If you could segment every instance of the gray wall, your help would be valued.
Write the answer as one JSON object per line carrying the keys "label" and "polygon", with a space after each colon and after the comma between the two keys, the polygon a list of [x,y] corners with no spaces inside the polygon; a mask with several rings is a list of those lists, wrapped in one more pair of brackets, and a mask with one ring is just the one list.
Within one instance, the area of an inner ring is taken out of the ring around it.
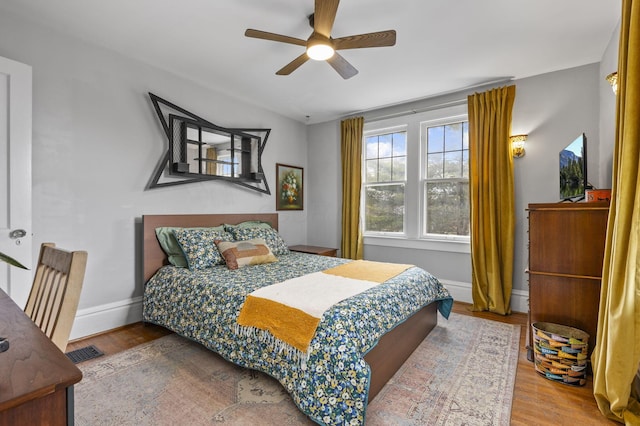
{"label": "gray wall", "polygon": [[610,85],[605,79],[608,74],[617,70],[618,66],[618,56],[620,29],[620,23],[614,31],[600,63],[599,83],[600,101],[600,179],[598,188],[612,188],[612,167],[615,138],[616,112],[616,97],[613,92]]}
{"label": "gray wall", "polygon": [[516,101],[513,112],[512,134],[527,133],[528,137],[525,157],[514,160],[516,204],[516,228],[514,270],[514,289],[528,291],[527,276],[525,272],[528,265],[527,232],[528,228],[526,208],[529,203],[557,202],[559,197],[558,153],[583,131],[587,137],[587,158],[588,180],[597,182],[599,178],[599,67],[597,63],[585,66],[542,75],[516,81],[517,88]]}
{"label": "gray wall", "polygon": [[307,235],[309,244],[340,249],[341,235],[341,209],[342,183],[340,141],[340,121],[335,121],[307,126],[309,168],[306,172],[308,177],[306,187],[306,199],[308,224]]}
{"label": "gray wall", "polygon": [[[0,55],[33,66],[33,232],[35,261],[40,243],[50,240],[67,249],[88,251],[88,264],[79,309],[79,321],[86,320],[80,330],[74,329],[73,337],[140,320],[139,312],[141,295],[139,226],[141,215],[161,213],[223,213],[275,211],[275,162],[307,167],[306,129],[304,124],[218,93],[136,60],[55,32],[3,12],[0,16]],[[269,196],[221,181],[199,183],[145,191],[146,185],[168,144],[147,95],[149,91],[221,126],[240,128],[271,128],[272,132],[265,149],[262,163],[273,194]],[[280,215],[281,233],[289,244],[306,242],[307,210],[300,212],[287,212]],[[117,312],[117,318],[102,313]]]}
{"label": "gray wall", "polygon": [[[514,310],[525,311],[528,286],[525,270],[528,264],[526,207],[530,203],[559,202],[558,152],[583,132],[588,136],[588,177],[596,186],[603,185],[600,168],[608,165],[606,157],[610,148],[600,149],[600,93],[603,86],[598,63],[513,81],[516,86],[516,98],[513,111],[512,134],[524,133],[529,135],[525,157],[514,160],[516,203],[516,218],[514,281]],[[314,194],[314,204],[309,206],[308,243],[336,247],[340,245],[341,191],[323,191],[326,182],[336,189],[341,181],[339,139],[339,121],[308,126],[310,173],[323,177],[323,181],[315,180],[309,182],[309,192]],[[365,245],[365,258],[375,260],[398,261],[419,265],[432,272],[447,285],[458,299],[471,301],[470,285],[471,271],[469,254],[382,246]],[[487,89],[483,87],[468,91],[364,113],[365,120],[413,109],[424,109],[464,99],[469,93]],[[337,232],[330,228],[335,224]]]}

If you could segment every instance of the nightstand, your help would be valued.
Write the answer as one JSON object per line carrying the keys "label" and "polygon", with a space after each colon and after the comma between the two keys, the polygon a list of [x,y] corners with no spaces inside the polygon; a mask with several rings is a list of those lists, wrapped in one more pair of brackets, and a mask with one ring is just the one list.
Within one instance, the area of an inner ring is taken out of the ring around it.
{"label": "nightstand", "polygon": [[289,246],[289,250],[296,252],[300,252],[305,253],[331,257],[337,257],[337,249],[333,248],[322,247],[305,245],[295,245],[293,246]]}

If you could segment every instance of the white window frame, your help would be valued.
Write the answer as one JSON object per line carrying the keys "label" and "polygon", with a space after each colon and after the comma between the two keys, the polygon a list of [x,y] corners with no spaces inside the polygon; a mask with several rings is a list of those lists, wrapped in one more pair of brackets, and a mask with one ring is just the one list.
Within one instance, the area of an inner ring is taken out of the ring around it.
{"label": "white window frame", "polygon": [[407,199],[406,195],[408,175],[408,166],[405,162],[405,177],[404,181],[390,181],[371,183],[366,183],[366,161],[367,157],[366,148],[366,138],[368,137],[388,134],[393,133],[405,133],[405,157],[408,159],[407,145],[409,144],[409,136],[406,125],[400,125],[391,127],[381,128],[374,130],[363,132],[362,171],[361,212],[361,222],[364,229],[366,223],[365,218],[366,208],[365,210],[366,188],[370,186],[391,185],[404,184],[404,198],[405,202],[403,207],[405,213],[403,217],[403,230],[399,232],[363,231],[365,235],[375,236],[400,237],[405,237],[407,225],[406,217],[407,205]]}
{"label": "white window frame", "polygon": [[[405,208],[404,233],[384,233],[364,232],[364,244],[369,245],[447,252],[464,253],[470,253],[469,237],[452,236],[448,237],[441,235],[424,235],[422,231],[424,229],[422,207],[424,203],[424,194],[421,186],[423,147],[420,131],[422,122],[451,121],[464,121],[468,118],[466,99],[448,107],[435,108],[400,116],[385,119],[365,121],[363,136],[386,133],[400,129],[406,128],[407,136],[407,164],[405,188]],[[363,178],[361,202],[361,222],[364,227],[364,182]],[[363,148],[363,163],[366,154]],[[363,137],[363,146],[366,141]]]}
{"label": "white window frame", "polygon": [[[428,240],[439,241],[445,241],[470,242],[470,236],[453,235],[449,234],[435,234],[426,232],[426,211],[425,188],[428,181],[426,177],[426,161],[428,145],[427,144],[427,128],[434,127],[463,122],[468,121],[468,114],[464,114],[456,115],[430,120],[420,122],[420,190],[420,238]],[[465,179],[453,178],[448,181],[461,181]],[[445,182],[447,179],[443,179]]]}

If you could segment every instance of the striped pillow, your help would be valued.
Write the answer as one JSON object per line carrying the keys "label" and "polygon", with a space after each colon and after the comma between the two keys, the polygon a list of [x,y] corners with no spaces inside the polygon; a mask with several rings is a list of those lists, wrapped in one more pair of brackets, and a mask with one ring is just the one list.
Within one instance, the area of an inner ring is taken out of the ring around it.
{"label": "striped pillow", "polygon": [[264,239],[250,239],[252,240],[239,241],[229,242],[231,241],[216,240],[215,242],[219,251],[224,259],[228,268],[234,270],[249,265],[253,265],[269,263],[278,261],[267,245]]}

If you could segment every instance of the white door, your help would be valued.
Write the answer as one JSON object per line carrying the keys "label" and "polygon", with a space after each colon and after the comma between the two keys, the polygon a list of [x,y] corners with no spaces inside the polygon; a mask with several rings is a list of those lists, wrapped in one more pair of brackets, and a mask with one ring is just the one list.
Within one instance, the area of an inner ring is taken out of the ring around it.
{"label": "white door", "polygon": [[31,191],[32,181],[31,177],[32,73],[31,67],[5,58],[0,57],[0,252],[13,257],[31,270],[24,270],[0,262],[0,288],[7,292],[20,307],[24,307],[30,290],[32,278],[32,216]]}

